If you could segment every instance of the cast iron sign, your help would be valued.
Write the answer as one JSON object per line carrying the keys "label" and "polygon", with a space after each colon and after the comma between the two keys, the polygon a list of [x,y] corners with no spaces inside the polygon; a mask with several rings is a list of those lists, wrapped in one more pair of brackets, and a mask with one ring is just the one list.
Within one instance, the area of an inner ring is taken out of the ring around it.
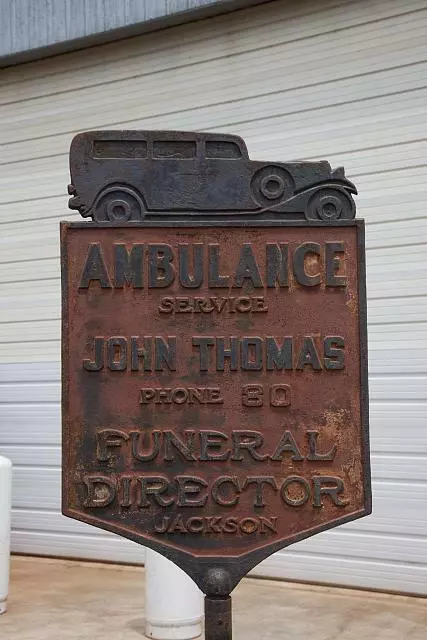
{"label": "cast iron sign", "polygon": [[63,325],[63,514],[119,534],[160,551],[184,569],[208,595],[227,595],[248,570],[276,550],[316,533],[368,514],[371,508],[367,407],[366,312],[363,221],[355,220],[354,185],[346,179],[343,168],[332,171],[328,162],[270,163],[250,161],[243,140],[231,135],[165,132],[89,132],[75,137],[71,150],[70,206],[94,221],[62,224]]}

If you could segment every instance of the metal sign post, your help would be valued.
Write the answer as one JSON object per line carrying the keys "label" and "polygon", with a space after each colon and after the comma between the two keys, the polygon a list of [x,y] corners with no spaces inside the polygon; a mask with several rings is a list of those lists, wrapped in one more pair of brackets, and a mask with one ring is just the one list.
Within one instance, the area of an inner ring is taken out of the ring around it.
{"label": "metal sign post", "polygon": [[112,131],[80,134],[71,146],[71,206],[93,222],[62,223],[63,340],[63,514],[118,534],[157,550],[181,567],[206,594],[206,639],[231,639],[231,591],[249,570],[275,551],[324,530],[369,514],[371,509],[367,401],[366,307],[363,221],[355,220],[354,187],[345,177],[343,168],[332,171],[328,162],[278,163],[250,161],[243,140],[231,135],[174,132]]}
{"label": "metal sign post", "polygon": [[231,595],[223,597],[217,597],[205,596],[205,640],[231,640],[232,636],[232,608]]}

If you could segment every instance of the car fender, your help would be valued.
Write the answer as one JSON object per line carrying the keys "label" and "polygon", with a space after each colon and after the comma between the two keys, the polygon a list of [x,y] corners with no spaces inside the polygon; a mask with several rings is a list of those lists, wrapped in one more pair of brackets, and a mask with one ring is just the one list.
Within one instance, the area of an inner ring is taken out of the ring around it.
{"label": "car fender", "polygon": [[278,212],[278,213],[290,211],[295,212],[296,208],[300,209],[300,213],[304,213],[307,204],[311,197],[319,191],[323,189],[332,189],[342,193],[354,206],[354,213],[355,211],[355,206],[351,193],[357,193],[357,190],[351,186],[347,187],[348,181],[344,180],[340,181],[333,180],[320,183],[305,189],[301,190],[293,196],[284,202],[274,207],[274,211]]}

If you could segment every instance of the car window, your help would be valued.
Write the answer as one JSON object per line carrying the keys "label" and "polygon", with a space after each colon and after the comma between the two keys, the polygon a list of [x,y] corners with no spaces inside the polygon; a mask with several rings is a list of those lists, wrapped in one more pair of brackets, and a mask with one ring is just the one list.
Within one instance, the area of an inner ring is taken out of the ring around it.
{"label": "car window", "polygon": [[240,148],[238,144],[234,142],[221,140],[207,140],[205,144],[205,152],[207,158],[234,159],[242,157],[242,153]]}
{"label": "car window", "polygon": [[153,157],[158,158],[185,159],[196,157],[196,141],[183,141],[178,140],[164,141],[159,140],[153,142]]}
{"label": "car window", "polygon": [[113,140],[93,140],[93,157],[98,158],[108,158],[112,159],[127,158],[147,158],[147,142],[144,140]]}

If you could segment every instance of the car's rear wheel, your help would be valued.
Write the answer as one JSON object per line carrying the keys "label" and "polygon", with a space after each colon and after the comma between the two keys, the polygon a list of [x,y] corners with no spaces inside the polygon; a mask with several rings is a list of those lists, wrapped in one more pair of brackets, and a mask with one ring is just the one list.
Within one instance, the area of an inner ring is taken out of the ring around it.
{"label": "car's rear wheel", "polygon": [[318,190],[308,200],[305,212],[306,220],[321,220],[328,221],[353,219],[355,216],[355,205],[352,197],[346,191],[339,189],[325,187]]}
{"label": "car's rear wheel", "polygon": [[101,192],[96,201],[94,207],[94,220],[98,222],[110,221],[111,222],[126,222],[130,220],[142,220],[145,216],[145,209],[143,201],[137,192],[129,187],[117,185],[108,188]]}
{"label": "car's rear wheel", "polygon": [[254,175],[252,179],[251,186],[253,195],[257,203],[262,207],[266,209],[270,209],[275,207],[285,201],[292,196],[294,189],[294,182],[289,172],[279,166],[271,165],[260,168]]}

